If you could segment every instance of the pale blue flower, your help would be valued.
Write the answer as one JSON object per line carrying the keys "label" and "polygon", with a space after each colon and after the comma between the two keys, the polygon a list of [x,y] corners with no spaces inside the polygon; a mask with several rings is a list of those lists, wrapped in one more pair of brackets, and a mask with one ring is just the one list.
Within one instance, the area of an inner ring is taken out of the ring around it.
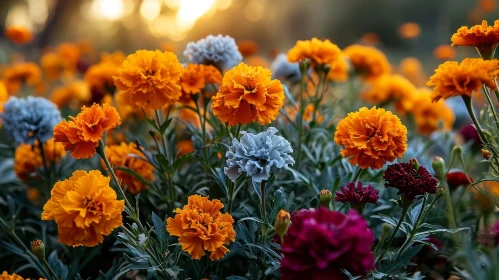
{"label": "pale blue flower", "polygon": [[243,172],[250,176],[254,182],[260,182],[263,180],[268,180],[272,169],[281,169],[294,164],[294,160],[291,155],[293,150],[289,142],[281,136],[275,135],[278,131],[275,127],[269,127],[266,131],[255,134],[245,132],[241,132],[241,140],[233,139],[232,145],[226,153],[228,167],[223,170],[233,182],[234,182],[241,172]]}
{"label": "pale blue flower", "polygon": [[4,105],[4,113],[0,114],[0,116],[3,120],[3,125],[8,134],[11,135],[14,140],[16,145],[23,143],[28,144],[33,144],[37,139],[44,143],[51,138],[52,138],[54,126],[61,121],[61,117],[60,112],[54,103],[44,98],[28,96],[27,98],[23,98],[11,97]]}
{"label": "pale blue flower", "polygon": [[298,81],[301,79],[301,75],[298,63],[292,63],[288,61],[286,54],[279,54],[275,59],[271,65],[271,70],[273,74],[271,78],[275,79],[283,80]]}
{"label": "pale blue flower", "polygon": [[187,58],[189,62],[196,64],[214,65],[216,67],[220,69],[229,69],[239,64],[242,60],[242,56],[237,47],[235,40],[229,36],[223,36],[219,34],[216,36],[210,35],[196,42],[189,42],[183,54]]}

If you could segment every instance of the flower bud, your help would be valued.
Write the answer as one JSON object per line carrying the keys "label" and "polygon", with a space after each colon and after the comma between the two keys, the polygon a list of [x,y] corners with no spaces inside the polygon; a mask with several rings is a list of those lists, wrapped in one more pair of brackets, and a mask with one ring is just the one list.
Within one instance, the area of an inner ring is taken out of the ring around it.
{"label": "flower bud", "polygon": [[458,158],[461,158],[463,153],[461,146],[457,145],[458,146],[454,146],[452,150],[453,155]]}
{"label": "flower bud", "polygon": [[437,178],[440,180],[443,180],[445,175],[445,161],[440,157],[436,156],[433,160],[432,162],[432,166]]}
{"label": "flower bud", "polygon": [[391,232],[393,228],[393,226],[387,223],[383,223],[381,233],[382,231],[382,236],[385,236]]}
{"label": "flower bud", "polygon": [[300,71],[304,77],[304,75],[308,71],[310,64],[310,60],[308,59],[304,59],[300,61],[299,64]]}
{"label": "flower bud", "polygon": [[481,150],[482,156],[485,160],[488,160],[492,158],[492,153],[486,149],[483,149]]}
{"label": "flower bud", "polygon": [[41,261],[45,260],[45,247],[44,243],[40,240],[35,240],[31,242],[31,249],[33,254]]}
{"label": "flower bud", "polygon": [[420,165],[417,159],[416,158],[412,158],[410,161],[410,162],[412,165],[413,169],[417,171],[419,169]]}
{"label": "flower bud", "polygon": [[274,227],[275,232],[280,238],[282,244],[283,242],[283,236],[287,233],[290,223],[290,214],[284,210],[282,208],[278,213],[276,219]]}
{"label": "flower bud", "polygon": [[329,206],[333,196],[332,195],[331,191],[327,190],[322,190],[319,197],[320,199],[320,205],[324,207],[329,208]]}

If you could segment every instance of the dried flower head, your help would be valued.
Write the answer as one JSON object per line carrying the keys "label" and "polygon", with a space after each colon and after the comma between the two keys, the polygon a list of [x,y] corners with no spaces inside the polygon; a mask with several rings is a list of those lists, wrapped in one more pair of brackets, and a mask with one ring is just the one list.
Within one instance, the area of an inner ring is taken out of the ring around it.
{"label": "dried flower head", "polygon": [[312,209],[303,211],[292,217],[292,223],[285,236],[282,248],[283,257],[280,271],[283,279],[331,279],[346,280],[350,278],[341,271],[344,269],[357,276],[367,275],[374,267],[374,256],[371,250],[374,239],[373,235],[366,222],[356,211],[351,210],[346,214],[331,211],[322,207],[317,210]]}
{"label": "dried flower head", "polygon": [[55,104],[44,98],[29,96],[25,98],[10,97],[9,101],[3,104],[3,113],[0,113],[0,116],[3,120],[3,125],[8,134],[11,135],[14,140],[16,145],[23,143],[28,144],[33,144],[37,140],[45,142],[51,138],[54,127],[61,119],[60,111],[57,108]]}
{"label": "dried flower head", "polygon": [[155,51],[140,50],[135,53],[128,56],[119,70],[119,74],[113,77],[116,87],[123,92],[124,98],[129,104],[138,106],[143,108],[160,109],[168,105],[174,104],[179,98],[181,94],[181,88],[179,84],[179,80],[183,69],[174,53]]}
{"label": "dried flower head", "polygon": [[101,107],[95,104],[90,107],[83,106],[81,112],[75,117],[71,117],[70,121],[64,120],[55,126],[54,131],[54,138],[55,142],[61,142],[64,146],[65,150],[71,152],[71,156],[78,159],[87,158],[94,156],[97,147],[105,132],[114,128],[121,123],[119,114],[115,108],[106,103]]}
{"label": "dried flower head", "polygon": [[380,51],[373,47],[368,46],[356,45],[352,45],[344,49],[343,54],[348,57],[352,65],[354,70],[363,77],[367,79],[372,79],[391,72],[391,67],[385,55]]}
{"label": "dried flower head", "polygon": [[427,86],[434,87],[431,97],[433,101],[437,101],[442,98],[445,99],[455,96],[471,96],[473,91],[477,91],[482,88],[482,84],[494,89],[496,86],[492,78],[499,76],[499,60],[489,60],[466,58],[460,63],[452,61],[448,61],[442,64],[436,69],[434,74],[427,83]]}
{"label": "dried flower head", "polygon": [[183,53],[187,60],[191,63],[197,64],[212,65],[221,70],[229,69],[240,63],[242,60],[242,56],[238,49],[235,41],[232,37],[219,35],[216,36],[210,35],[196,42],[189,42],[186,47],[185,51]]}
{"label": "dried flower head", "polygon": [[[149,163],[141,152],[136,148],[136,144],[132,143],[127,144],[123,142],[119,145],[110,145],[105,147],[105,153],[112,166],[119,167],[125,167],[135,172],[141,176],[147,181],[150,182],[154,180],[154,167]],[[115,170],[115,173],[118,179],[121,183],[121,187],[127,189],[132,194],[136,194],[146,189],[148,187],[143,182],[139,180],[134,176],[121,170]],[[103,161],[101,163],[104,169],[106,166]]]}
{"label": "dried flower head", "polygon": [[254,182],[259,182],[269,179],[272,169],[282,169],[294,164],[294,160],[291,154],[293,151],[289,142],[281,136],[275,135],[278,131],[275,127],[269,127],[266,131],[254,134],[243,131],[242,130],[240,140],[233,138],[232,145],[226,153],[227,161],[227,166],[224,171],[232,181],[235,181],[241,172],[243,172],[250,176]]}
{"label": "dried flower head", "polygon": [[423,195],[426,193],[435,194],[437,187],[437,180],[432,177],[425,167],[421,166],[416,170],[413,167],[411,163],[397,163],[389,166],[385,172],[383,178],[386,182],[385,187],[390,187],[398,189],[398,193],[410,201],[414,201],[418,197]]}
{"label": "dried flower head", "polygon": [[338,124],[334,139],[337,144],[344,147],[341,151],[342,156],[348,159],[350,163],[364,169],[369,167],[373,169],[380,169],[387,161],[390,162],[402,156],[407,148],[407,128],[403,125],[398,117],[382,108],[377,109],[376,107],[369,109],[365,107],[356,112],[350,113],[342,120]]}
{"label": "dried flower head", "polygon": [[262,125],[268,124],[277,118],[278,113],[284,102],[284,92],[282,84],[279,80],[271,80],[271,72],[267,69],[260,67],[253,67],[242,63],[225,73],[223,80],[218,92],[212,99],[212,108],[214,115],[218,117],[221,122],[226,123],[230,126],[241,124],[247,124],[251,122],[257,122]]}
{"label": "dried flower head", "polygon": [[169,234],[175,236],[180,236],[178,241],[181,245],[183,250],[189,253],[193,259],[200,259],[205,255],[205,251],[209,251],[211,261],[222,259],[229,250],[225,245],[231,244],[229,243],[235,239],[236,234],[233,228],[234,221],[231,215],[227,213],[223,214],[220,211],[224,206],[219,199],[209,200],[208,197],[203,197],[199,195],[191,195],[188,199],[188,204],[181,209],[179,208],[175,209],[175,218],[167,218],[167,224],[166,228]]}
{"label": "dried flower head", "polygon": [[117,200],[116,192],[109,186],[110,178],[102,175],[98,170],[88,171],[79,170],[74,172],[70,178],[56,183],[51,192],[51,197],[44,207],[42,215],[42,220],[55,220],[58,226],[59,240],[60,242],[69,246],[82,246],[92,247],[97,245],[103,241],[103,235],[109,235],[117,227],[122,226],[122,212],[124,209],[124,200]]}

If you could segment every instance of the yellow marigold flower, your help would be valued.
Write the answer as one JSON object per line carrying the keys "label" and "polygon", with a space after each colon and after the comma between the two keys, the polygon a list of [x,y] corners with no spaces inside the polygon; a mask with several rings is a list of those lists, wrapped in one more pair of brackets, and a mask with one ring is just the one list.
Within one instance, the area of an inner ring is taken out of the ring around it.
{"label": "yellow marigold flower", "polygon": [[177,152],[177,156],[179,157],[185,154],[194,152],[195,150],[194,144],[192,140],[188,139],[184,139],[177,142],[176,146]]}
{"label": "yellow marigold flower", "polygon": [[20,276],[16,274],[9,275],[7,271],[3,271],[3,272],[0,276],[0,280],[24,280],[23,277]]}
{"label": "yellow marigold flower", "polygon": [[230,126],[241,124],[247,124],[251,122],[257,122],[262,125],[268,124],[277,118],[278,113],[284,102],[284,91],[281,83],[278,79],[271,80],[271,74],[270,70],[260,67],[252,67],[240,62],[240,64],[224,74],[223,80],[218,92],[212,99],[212,108],[214,115],[218,117],[221,122],[226,123]]}
{"label": "yellow marigold flower", "polygon": [[341,51],[339,47],[335,44],[328,40],[322,41],[316,38],[312,38],[311,40],[302,41],[300,40],[297,41],[294,47],[289,50],[287,55],[288,61],[293,62],[298,62],[305,59],[310,59],[313,65],[322,64],[332,64],[336,62],[341,55]]}
{"label": "yellow marigold flower", "polygon": [[156,51],[139,50],[135,53],[128,56],[119,70],[119,74],[113,77],[115,84],[119,90],[123,91],[124,97],[130,104],[139,106],[144,108],[161,109],[166,105],[173,104],[178,100],[181,94],[181,88],[179,84],[179,80],[183,69],[177,58],[173,53]]}
{"label": "yellow marigold flower", "polygon": [[60,57],[55,53],[53,52],[47,52],[42,55],[42,56],[40,60],[40,64],[45,76],[46,77],[50,80],[55,80],[59,78],[64,69],[63,68],[63,64]]}
{"label": "yellow marigold flower", "polygon": [[251,40],[240,40],[242,41],[237,41],[237,46],[242,56],[245,57],[254,55],[258,53],[259,49],[258,45],[253,41]]}
{"label": "yellow marigold flower", "polygon": [[81,81],[76,81],[67,85],[55,88],[53,91],[50,99],[60,108],[65,107],[63,106],[69,105],[70,108],[75,109],[79,107],[83,104],[87,104],[91,99],[91,95],[88,87],[86,83]]}
{"label": "yellow marigold flower", "polygon": [[423,88],[416,93],[412,111],[418,132],[427,135],[439,129],[439,123],[443,123],[443,129],[447,131],[451,129],[455,119],[453,111],[442,99],[437,102],[432,102],[430,95],[431,95],[431,90]]}
{"label": "yellow marigold flower", "polygon": [[57,48],[57,54],[59,57],[65,70],[66,70],[72,73],[76,71],[77,67],[79,61],[81,56],[79,47],[75,44],[71,43],[61,43]]}
{"label": "yellow marigold flower", "polygon": [[400,63],[400,69],[402,74],[406,77],[414,77],[420,75],[423,71],[421,62],[416,58],[412,57],[408,57],[403,59]]}
{"label": "yellow marigold flower", "polygon": [[6,28],[5,32],[5,36],[11,41],[15,43],[20,45],[30,43],[33,39],[33,35],[32,31],[24,27],[20,26],[10,26]]}
{"label": "yellow marigold flower", "polygon": [[369,46],[373,46],[378,45],[381,41],[379,37],[376,33],[369,32],[362,35],[359,40],[359,43],[365,45]]}
{"label": "yellow marigold flower", "polygon": [[182,94],[178,101],[184,104],[189,104],[192,100],[190,95],[195,94],[202,92],[206,85],[211,84],[220,84],[222,81],[222,76],[220,72],[216,67],[209,65],[188,64],[182,73],[180,80],[180,84],[182,89]]}
{"label": "yellow marigold flower", "polygon": [[436,59],[445,61],[454,59],[456,56],[456,52],[454,48],[451,47],[453,46],[447,45],[440,45],[436,47],[433,52],[433,55]]}
{"label": "yellow marigold flower", "polygon": [[350,113],[342,120],[338,124],[334,139],[337,144],[343,146],[341,153],[344,158],[348,158],[350,163],[364,169],[369,167],[373,169],[381,169],[386,162],[390,162],[401,157],[407,148],[407,130],[398,117],[385,109],[374,107],[370,109],[363,107],[359,111]]}
{"label": "yellow marigold flower", "polygon": [[343,52],[349,59],[355,71],[357,72],[362,76],[368,79],[372,79],[391,72],[391,67],[385,55],[380,51],[373,47],[357,45],[352,45],[347,47]]}
{"label": "yellow marigold flower", "polygon": [[[26,182],[32,177],[36,178],[38,175],[37,173],[38,169],[43,168],[43,161],[39,147],[38,141],[35,145],[23,144],[19,145],[16,149],[14,157],[14,170],[16,174],[21,181]],[[66,151],[61,143],[53,142],[55,140],[51,139],[44,143],[44,152],[46,160],[48,165],[58,162],[60,159],[66,155]]]}
{"label": "yellow marigold flower", "polygon": [[474,196],[478,203],[480,209],[485,212],[491,212],[496,209],[496,205],[493,203],[499,199],[499,182],[493,181],[484,181],[484,182],[477,184],[475,188],[470,188]]}
{"label": "yellow marigold flower", "polygon": [[[119,145],[114,145],[106,146],[105,151],[107,157],[112,166],[129,168],[141,176],[148,181],[154,181],[154,168],[137,148],[135,143],[131,143],[127,144],[123,142]],[[132,194],[136,194],[146,189],[147,186],[133,176],[120,170],[115,170],[115,173],[121,183],[122,187],[127,189]],[[101,161],[103,167],[106,168],[104,161]]]}
{"label": "yellow marigold flower", "polygon": [[168,218],[166,228],[170,235],[179,236],[179,241],[183,250],[189,253],[193,259],[199,259],[205,255],[205,250],[210,252],[210,258],[212,261],[220,259],[230,250],[224,246],[235,240],[235,232],[233,228],[234,221],[231,215],[227,213],[223,214],[220,211],[224,206],[219,199],[209,200],[208,197],[203,197],[199,195],[193,195],[188,198],[188,204],[183,207],[183,209],[178,208],[174,211],[176,214],[174,218]]}
{"label": "yellow marigold flower", "polygon": [[417,23],[413,22],[408,22],[401,25],[398,30],[400,36],[405,39],[412,39],[416,38],[420,35],[421,31],[421,29],[419,25]]}
{"label": "yellow marigold flower", "polygon": [[415,86],[407,79],[399,75],[384,75],[372,81],[367,91],[363,92],[361,98],[371,103],[376,105],[391,101],[395,102],[395,108],[400,114],[404,114],[412,109],[416,90]]}
{"label": "yellow marigold flower", "polygon": [[493,89],[496,87],[492,77],[496,77],[499,73],[499,60],[487,60],[467,58],[460,63],[453,61],[448,61],[440,65],[435,71],[434,75],[430,77],[427,86],[434,87],[431,97],[433,101],[437,101],[442,98],[446,99],[450,97],[462,95],[471,97],[473,91],[477,91],[484,85],[485,85]]}
{"label": "yellow marigold flower", "polygon": [[114,84],[113,77],[119,74],[119,65],[109,62],[100,62],[100,63],[93,65],[86,71],[85,76],[85,80],[89,88],[93,92],[98,92],[102,94],[108,93],[113,94],[115,90],[115,86]]}
{"label": "yellow marigold flower", "polygon": [[336,60],[335,63],[331,64],[330,67],[327,78],[335,82],[344,82],[348,79],[349,67],[346,56],[342,56]]}
{"label": "yellow marigold flower", "polygon": [[487,21],[483,20],[481,25],[476,25],[470,28],[463,26],[458,29],[457,32],[452,35],[451,41],[453,46],[471,46],[475,47],[479,49],[484,47],[492,49],[496,47],[499,42],[499,20],[496,20],[493,26],[488,25]]}
{"label": "yellow marigold flower", "polygon": [[15,64],[5,69],[3,76],[4,82],[8,92],[11,94],[14,94],[18,92],[22,84],[25,83],[30,86],[36,86],[41,80],[41,71],[39,67],[34,63],[26,62],[22,63]]}
{"label": "yellow marigold flower", "polygon": [[90,107],[83,106],[81,112],[75,117],[71,117],[70,121],[63,120],[54,127],[54,138],[56,142],[61,142],[64,146],[65,150],[70,151],[72,156],[77,159],[93,157],[95,153],[95,148],[99,146],[99,142],[102,138],[105,132],[114,128],[121,123],[119,114],[115,108],[106,103],[101,107],[95,104]]}
{"label": "yellow marigold flower", "polygon": [[88,171],[79,170],[74,172],[70,178],[63,181],[58,181],[54,186],[51,192],[51,197],[45,205],[41,216],[42,220],[55,220],[58,226],[59,235],[58,240],[62,243],[71,246],[82,246],[92,247],[97,245],[103,241],[103,235],[109,235],[117,227],[122,226],[122,216],[121,214],[124,209],[124,200],[117,200],[116,192],[109,186],[110,178],[102,175],[98,170]]}

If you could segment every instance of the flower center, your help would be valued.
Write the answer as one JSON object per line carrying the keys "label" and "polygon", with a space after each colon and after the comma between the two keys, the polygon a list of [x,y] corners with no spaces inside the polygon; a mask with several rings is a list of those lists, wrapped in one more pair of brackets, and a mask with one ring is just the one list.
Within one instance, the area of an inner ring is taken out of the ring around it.
{"label": "flower center", "polygon": [[86,208],[88,212],[94,213],[94,214],[102,212],[102,204],[99,202],[95,202],[92,197],[88,196],[84,198],[82,203],[84,208]]}
{"label": "flower center", "polygon": [[150,69],[146,71],[146,75],[149,76],[154,76],[155,75],[155,71]]}

